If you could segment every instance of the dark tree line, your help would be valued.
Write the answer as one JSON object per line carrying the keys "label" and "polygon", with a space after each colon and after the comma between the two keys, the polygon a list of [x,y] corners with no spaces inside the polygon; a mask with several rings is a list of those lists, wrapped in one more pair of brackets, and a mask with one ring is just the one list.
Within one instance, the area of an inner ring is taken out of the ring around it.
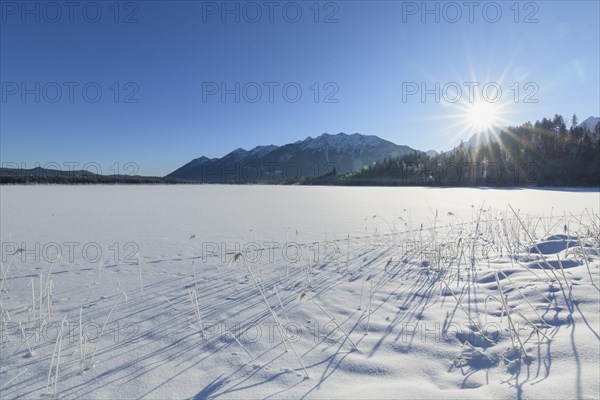
{"label": "dark tree line", "polygon": [[498,134],[497,139],[471,147],[462,143],[451,151],[434,156],[429,156],[421,152],[393,158],[386,158],[361,171],[339,176],[332,174],[318,178],[305,180],[304,184],[377,185],[428,185],[451,186],[600,186],[600,123],[591,131],[581,126],[577,126],[577,117],[573,115],[571,127],[568,129],[562,116],[556,115],[552,118],[544,118],[534,124],[529,123],[504,129]]}
{"label": "dark tree line", "polygon": [[133,176],[113,175],[102,175],[88,174],[84,175],[58,174],[38,174],[20,173],[17,171],[0,171],[0,184],[97,184],[166,184],[185,183],[176,179],[157,177]]}

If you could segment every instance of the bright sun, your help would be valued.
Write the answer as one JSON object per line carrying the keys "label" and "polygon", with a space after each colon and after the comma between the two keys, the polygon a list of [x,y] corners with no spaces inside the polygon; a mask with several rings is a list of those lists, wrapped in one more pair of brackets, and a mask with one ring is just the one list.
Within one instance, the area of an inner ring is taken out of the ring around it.
{"label": "bright sun", "polygon": [[494,104],[486,101],[477,101],[468,106],[467,116],[470,124],[477,132],[479,132],[487,130],[495,126],[498,122],[498,116]]}

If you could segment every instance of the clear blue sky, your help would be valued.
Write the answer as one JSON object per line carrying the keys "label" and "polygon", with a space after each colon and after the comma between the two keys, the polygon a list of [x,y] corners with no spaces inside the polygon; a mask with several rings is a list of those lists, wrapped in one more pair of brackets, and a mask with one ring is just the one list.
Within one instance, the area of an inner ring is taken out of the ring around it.
{"label": "clear blue sky", "polygon": [[[465,109],[428,95],[422,103],[419,94],[402,98],[407,82],[425,83],[429,89],[452,82],[497,82],[502,90],[502,121],[516,124],[560,113],[569,121],[574,112],[582,119],[600,115],[600,27],[599,1],[557,1],[519,2],[517,16],[512,1],[498,1],[502,14],[495,24],[496,8],[477,1],[470,23],[469,8],[459,1],[461,16],[446,2],[437,2],[439,22],[434,14],[421,15],[422,2],[364,1],[319,2],[316,16],[314,1],[278,2],[272,13],[262,0],[246,7],[245,2],[227,2],[229,8],[239,7],[238,16],[223,13],[222,2],[163,1],[116,2],[112,1],[84,2],[70,10],[59,1],[59,9],[37,1],[24,3],[1,1],[1,160],[33,167],[35,163],[96,162],[108,174],[110,165],[136,162],[142,175],[164,175],[198,156],[221,156],[237,147],[250,148],[260,144],[283,144],[327,132],[372,134],[419,149],[447,150],[471,134],[463,116]],[[206,82],[224,83],[230,88],[240,82],[240,103],[235,103],[235,95],[208,95]],[[537,85],[536,103],[523,103],[524,97],[536,87],[523,88],[529,81]],[[277,82],[271,103],[266,82]],[[252,104],[257,92],[251,81],[262,87],[262,97]],[[337,104],[323,101],[336,89]],[[514,84],[520,85],[519,102],[514,102]],[[295,87],[302,88],[302,97],[294,104]],[[102,97],[94,103],[96,86],[102,90]],[[298,22],[292,23],[299,8],[303,12]],[[321,88],[316,103],[314,82]],[[461,100],[466,100],[468,87],[464,86]],[[282,87],[289,82],[287,97],[282,92]],[[435,10],[436,2],[427,2],[428,7]],[[137,103],[123,102],[128,95]],[[87,83],[87,98],[81,91]],[[55,86],[63,87],[60,96]]]}

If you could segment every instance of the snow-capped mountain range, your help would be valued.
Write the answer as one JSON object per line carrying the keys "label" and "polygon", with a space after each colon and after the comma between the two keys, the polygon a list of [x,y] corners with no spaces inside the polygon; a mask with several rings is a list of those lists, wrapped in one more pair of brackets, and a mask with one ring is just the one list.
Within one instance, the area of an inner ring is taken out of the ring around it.
{"label": "snow-capped mountain range", "polygon": [[311,177],[318,176],[331,172],[335,166],[337,173],[343,174],[353,170],[358,170],[386,157],[394,157],[418,151],[407,146],[399,145],[372,135],[352,134],[339,133],[335,135],[325,133],[315,138],[310,137],[296,142],[280,146],[271,145],[265,146],[258,146],[250,150],[237,149],[220,158],[208,158],[203,156],[191,161],[167,176],[172,178],[199,181],[211,183],[222,182],[278,182],[299,177]]}

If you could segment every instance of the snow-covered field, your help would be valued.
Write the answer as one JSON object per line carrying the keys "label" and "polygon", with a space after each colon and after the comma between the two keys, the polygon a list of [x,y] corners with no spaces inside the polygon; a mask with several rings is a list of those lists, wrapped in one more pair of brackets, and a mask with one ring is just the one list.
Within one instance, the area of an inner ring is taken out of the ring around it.
{"label": "snow-covered field", "polygon": [[597,398],[600,394],[600,252],[600,194],[597,190],[553,189],[362,188],[265,186],[1,186],[0,190],[2,259],[0,299],[1,317],[0,398],[438,398]]}

